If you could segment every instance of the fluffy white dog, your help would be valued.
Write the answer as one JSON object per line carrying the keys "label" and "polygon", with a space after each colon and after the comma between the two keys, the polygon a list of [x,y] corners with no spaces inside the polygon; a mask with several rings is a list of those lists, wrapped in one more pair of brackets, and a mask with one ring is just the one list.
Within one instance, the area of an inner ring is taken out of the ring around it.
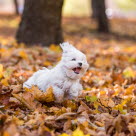
{"label": "fluffy white dog", "polygon": [[47,88],[51,86],[53,87],[54,93],[53,91],[56,101],[57,102],[61,102],[65,99],[72,99],[78,97],[82,90],[82,86],[80,83],[80,79],[84,74],[88,68],[89,65],[88,64],[85,55],[70,44],[67,42],[60,44],[61,47],[63,51],[62,59],[61,60],[57,66],[50,70],[46,68],[45,68],[34,73],[23,85],[23,87],[30,88],[31,88],[32,85],[37,85],[40,90],[45,91],[46,91]]}

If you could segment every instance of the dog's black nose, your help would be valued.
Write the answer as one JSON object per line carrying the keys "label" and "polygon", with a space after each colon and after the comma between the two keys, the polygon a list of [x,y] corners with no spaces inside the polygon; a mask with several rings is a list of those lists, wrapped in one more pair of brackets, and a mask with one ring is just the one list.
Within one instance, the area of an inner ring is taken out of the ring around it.
{"label": "dog's black nose", "polygon": [[82,65],[81,61],[79,64],[78,62],[79,66],[83,66]]}

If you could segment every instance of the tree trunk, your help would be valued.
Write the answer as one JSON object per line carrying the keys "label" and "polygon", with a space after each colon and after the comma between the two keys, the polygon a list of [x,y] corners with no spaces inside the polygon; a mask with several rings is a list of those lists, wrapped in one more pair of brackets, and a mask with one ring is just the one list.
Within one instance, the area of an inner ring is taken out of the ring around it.
{"label": "tree trunk", "polygon": [[95,0],[91,0],[92,13],[92,18],[96,19],[97,9],[96,5],[96,1]]}
{"label": "tree trunk", "polygon": [[17,0],[14,0],[15,12],[16,15],[19,15],[19,10],[18,7],[19,9],[18,2]]}
{"label": "tree trunk", "polygon": [[92,0],[92,4],[93,8],[92,6],[93,13],[97,21],[98,25],[98,30],[99,32],[103,32],[108,33],[109,31],[109,22],[107,16],[105,12],[106,9],[105,4],[105,0]]}
{"label": "tree trunk", "polygon": [[44,46],[48,46],[51,44],[58,44],[63,41],[61,23],[61,15],[63,3],[63,0],[25,0],[24,10],[23,12],[21,21],[16,35],[16,38],[19,43],[23,42],[23,43],[31,45],[35,44],[39,44]]}

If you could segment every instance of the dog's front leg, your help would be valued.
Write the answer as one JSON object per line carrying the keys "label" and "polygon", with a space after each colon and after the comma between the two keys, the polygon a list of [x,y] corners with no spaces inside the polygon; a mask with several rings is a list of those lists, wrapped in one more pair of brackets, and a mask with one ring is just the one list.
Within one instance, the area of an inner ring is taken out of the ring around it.
{"label": "dog's front leg", "polygon": [[64,91],[56,86],[53,87],[55,99],[56,102],[61,103],[64,99]]}
{"label": "dog's front leg", "polygon": [[75,83],[71,88],[69,91],[69,95],[68,98],[71,99],[78,98],[78,97],[81,93],[82,89],[83,89],[81,84],[77,83]]}

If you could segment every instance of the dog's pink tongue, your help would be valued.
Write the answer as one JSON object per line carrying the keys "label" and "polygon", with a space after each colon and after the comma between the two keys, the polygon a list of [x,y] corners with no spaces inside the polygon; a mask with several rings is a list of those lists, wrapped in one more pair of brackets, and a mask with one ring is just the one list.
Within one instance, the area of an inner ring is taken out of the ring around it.
{"label": "dog's pink tongue", "polygon": [[78,73],[80,73],[81,68],[75,68],[75,72]]}

